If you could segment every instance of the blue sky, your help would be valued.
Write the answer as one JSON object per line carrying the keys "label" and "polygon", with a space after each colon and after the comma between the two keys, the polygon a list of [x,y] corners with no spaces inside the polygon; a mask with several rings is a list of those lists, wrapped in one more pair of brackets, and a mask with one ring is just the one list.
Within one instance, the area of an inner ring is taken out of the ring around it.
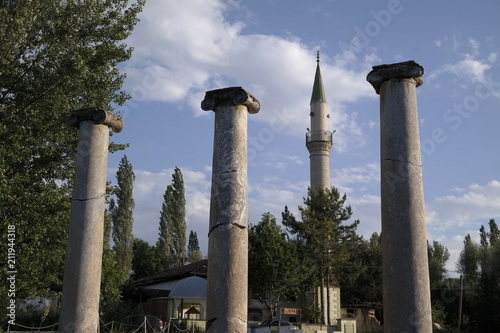
{"label": "blue sky", "polygon": [[306,195],[309,182],[309,156],[305,144],[306,129],[309,125],[309,106],[316,63],[316,51],[320,50],[322,75],[330,110],[330,130],[336,130],[331,156],[331,184],[347,195],[355,218],[361,221],[358,232],[368,238],[374,232],[380,232],[379,97],[365,78],[372,66],[414,60],[424,67],[423,85],[417,89],[428,239],[440,241],[452,253],[447,269],[454,271],[464,236],[469,232],[476,240],[479,227],[493,217],[500,223],[500,130],[500,26],[498,1],[414,1],[406,0],[374,1],[273,1],[209,0],[169,1],[149,0],[140,16],[141,20],[127,43],[135,48],[132,58],[120,67],[127,76],[124,89],[134,97],[119,109],[126,124],[124,131],[111,137],[114,142],[131,144],[128,150],[109,156],[108,180],[113,181],[120,160],[125,152],[134,168],[136,179],[134,184],[135,208],[134,235],[153,244],[157,240],[159,217],[165,189],[170,182],[174,166],[180,167],[184,176],[187,201],[187,229],[197,231],[202,250],[206,255],[214,118],[213,112],[202,111],[200,105],[206,90],[242,85],[261,102],[261,112],[249,116],[249,221],[256,225],[264,212],[272,212],[279,220],[285,204],[295,213]]}

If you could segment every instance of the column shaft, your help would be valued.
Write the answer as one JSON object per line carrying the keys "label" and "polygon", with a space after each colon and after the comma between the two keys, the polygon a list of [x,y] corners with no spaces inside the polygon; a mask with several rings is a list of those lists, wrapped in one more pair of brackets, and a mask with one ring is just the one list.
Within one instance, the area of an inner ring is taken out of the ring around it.
{"label": "column shaft", "polygon": [[[367,77],[380,95],[381,139],[381,204],[382,226],[383,279],[384,315],[384,332],[398,333],[403,332],[428,333],[432,332],[432,320],[430,300],[430,292],[422,174],[419,135],[416,87],[422,83],[420,77],[423,73],[423,68],[414,62],[375,67]],[[372,78],[377,74],[386,75],[378,82]],[[413,73],[415,66],[421,68],[421,72]]]}
{"label": "column shaft", "polygon": [[[212,182],[208,254],[207,309],[207,332],[247,332],[248,276],[248,195],[247,172],[247,112],[254,113],[258,111],[244,103],[248,97],[253,103],[257,102],[241,88],[227,88],[216,91],[208,92],[201,108],[215,110],[214,150],[213,155]],[[231,98],[243,92],[246,97],[240,99]],[[215,99],[210,98],[215,95]]]}
{"label": "column shaft", "polygon": [[59,322],[59,332],[75,332],[80,333],[97,332],[99,324],[99,306],[103,242],[105,200],[109,134],[109,126],[119,133],[123,127],[123,122],[115,116],[102,110],[93,108],[73,111],[73,117],[68,120],[68,126],[79,126],[79,135],[75,171],[67,249],[64,272],[63,289]]}
{"label": "column shaft", "polygon": [[80,123],[78,152],[75,169],[75,180],[72,198],[72,202],[69,233],[64,274],[63,291],[59,328],[59,332],[97,332],[99,323],[98,312],[101,276],[103,237],[103,226],[105,205],[106,175],[108,152],[109,128],[104,125],[97,125],[92,121],[85,121]]}

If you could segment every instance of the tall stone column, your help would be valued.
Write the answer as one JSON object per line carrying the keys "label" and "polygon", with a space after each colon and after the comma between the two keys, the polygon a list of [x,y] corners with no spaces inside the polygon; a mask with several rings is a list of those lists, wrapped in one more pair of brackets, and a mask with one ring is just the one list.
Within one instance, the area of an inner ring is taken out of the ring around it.
{"label": "tall stone column", "polygon": [[59,332],[73,332],[82,333],[97,332],[99,323],[99,305],[102,259],[107,163],[108,158],[109,126],[116,132],[121,132],[124,123],[117,116],[97,108],[74,110],[67,124],[79,128],[79,135],[75,171],[67,250],[65,263],[61,309],[59,321]]}
{"label": "tall stone column", "polygon": [[383,268],[384,332],[414,332],[423,333],[432,332],[432,325],[425,217],[417,105],[416,88],[422,84],[423,67],[412,61],[388,65],[374,66],[367,78],[380,96],[381,152],[381,199]]}
{"label": "tall stone column", "polygon": [[211,110],[215,112],[214,146],[213,157],[208,254],[207,303],[207,315],[206,332],[218,333],[223,332],[240,333],[247,332],[248,272],[248,195],[247,172],[247,113],[258,113],[261,104],[249,93],[241,87],[232,87],[207,92],[201,104],[202,109],[206,111]]}

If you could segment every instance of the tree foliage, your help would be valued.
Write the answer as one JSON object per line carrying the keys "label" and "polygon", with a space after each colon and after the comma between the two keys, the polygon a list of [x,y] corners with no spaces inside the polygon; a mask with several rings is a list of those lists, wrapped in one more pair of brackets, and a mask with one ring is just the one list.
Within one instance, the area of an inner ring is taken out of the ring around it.
{"label": "tree foliage", "polygon": [[[64,124],[72,109],[95,106],[112,111],[114,106],[123,104],[129,96],[121,90],[124,75],[119,72],[118,64],[130,58],[132,50],[123,42],[130,34],[137,21],[137,14],[142,10],[143,2],[131,3],[127,0],[61,1],[46,0],[42,1],[0,1],[0,142],[0,225],[3,231],[10,225],[16,226],[17,297],[26,297],[54,292],[60,292],[69,218],[71,188],[77,144],[76,130],[67,128]],[[0,245],[1,253],[6,253],[4,245]]]}
{"label": "tree foliage", "polygon": [[479,231],[480,243],[476,244],[468,233],[464,240],[464,246],[459,258],[457,268],[462,275],[464,280],[463,287],[463,327],[472,331],[483,332],[497,332],[500,325],[500,233],[497,225],[494,219],[489,220],[489,231],[482,225]]}
{"label": "tree foliage", "polygon": [[162,271],[162,265],[161,261],[157,255],[156,247],[150,245],[149,243],[139,238],[135,238],[134,241],[132,267],[132,279],[136,280],[153,275]]}
{"label": "tree foliage", "polygon": [[197,234],[195,231],[191,230],[189,235],[187,252],[187,256],[188,260],[190,263],[194,263],[202,259],[202,253],[200,250]]}
{"label": "tree foliage", "polygon": [[312,291],[313,283],[312,265],[306,266],[310,262],[301,255],[298,243],[288,240],[286,233],[277,223],[276,218],[269,212],[263,214],[260,222],[256,225],[252,225],[249,229],[249,289],[253,297],[258,299],[267,305],[273,317],[280,301],[288,301],[303,293]]}
{"label": "tree foliage", "polygon": [[382,295],[382,259],[381,238],[378,233],[373,233],[368,241],[362,238],[354,239],[346,244],[349,254],[348,264],[337,270],[336,273],[341,289],[341,296],[342,304],[348,305],[365,304],[372,304],[379,307],[383,302]]}
{"label": "tree foliage", "polygon": [[431,290],[434,288],[439,289],[443,284],[447,274],[446,263],[450,257],[448,249],[437,241],[433,241],[432,245],[428,242],[427,246],[428,248],[429,275],[430,279]]}
{"label": "tree foliage", "polygon": [[102,264],[101,280],[100,297],[100,305],[101,309],[108,309],[116,307],[119,303],[121,299],[121,295],[120,288],[123,283],[123,277],[117,263],[116,254],[110,247],[110,239],[112,227],[111,224],[111,217],[108,211],[106,210],[104,222],[104,238]]}
{"label": "tree foliage", "polygon": [[336,188],[332,186],[331,190],[327,189],[308,190],[308,195],[304,200],[304,206],[299,207],[302,222],[297,220],[285,209],[283,216],[283,224],[287,227],[288,231],[307,247],[310,257],[315,263],[322,285],[321,292],[326,289],[327,296],[321,295],[321,312],[327,314],[327,318],[323,318],[323,323],[331,323],[335,318],[328,318],[330,313],[328,300],[325,305],[323,300],[330,299],[330,288],[323,288],[334,283],[338,283],[339,270],[347,263],[349,257],[348,244],[359,239],[355,231],[360,221],[355,221],[351,224],[345,224],[350,218],[352,214],[351,207],[346,204],[347,195],[341,196]]}
{"label": "tree foliage", "polygon": [[448,298],[443,296],[450,291],[450,282],[447,278],[446,262],[449,260],[450,256],[448,249],[437,241],[433,241],[432,244],[427,241],[429,274],[432,312],[433,322],[439,324],[443,327],[447,327],[447,312],[450,308],[449,302],[444,302],[448,300]]}
{"label": "tree foliage", "polygon": [[348,256],[348,252],[346,246],[346,242],[353,240],[356,236],[355,231],[360,221],[356,221],[349,225],[344,224],[352,215],[351,207],[345,204],[347,198],[345,194],[341,197],[337,189],[333,187],[331,190],[313,190],[309,189],[308,197],[304,199],[304,206],[300,206],[299,209],[302,221],[298,221],[293,218],[286,218],[283,222],[290,232],[307,245],[317,263],[319,271],[324,275],[330,267],[339,266],[347,260]]}
{"label": "tree foliage", "polygon": [[116,200],[111,199],[109,207],[112,223],[112,236],[114,244],[113,249],[115,253],[118,266],[123,275],[123,283],[129,278],[132,266],[134,240],[133,231],[133,212],[135,205],[133,195],[133,184],[135,177],[132,166],[128,160],[125,154],[120,162],[116,176],[117,180],[117,186],[115,192]]}
{"label": "tree foliage", "polygon": [[170,212],[169,211],[169,206],[173,201],[173,195],[171,185],[168,185],[163,196],[162,209],[160,213],[159,232],[159,237],[157,242],[156,247],[158,255],[161,260],[163,268],[166,269],[170,268],[174,266],[173,249],[173,244],[172,235],[173,231]]}
{"label": "tree foliage", "polygon": [[172,178],[172,182],[166,189],[160,215],[159,232],[159,238],[156,245],[159,255],[162,259],[164,265],[164,269],[183,266],[186,258],[186,217],[185,208],[186,204],[183,178],[181,170],[176,166]]}

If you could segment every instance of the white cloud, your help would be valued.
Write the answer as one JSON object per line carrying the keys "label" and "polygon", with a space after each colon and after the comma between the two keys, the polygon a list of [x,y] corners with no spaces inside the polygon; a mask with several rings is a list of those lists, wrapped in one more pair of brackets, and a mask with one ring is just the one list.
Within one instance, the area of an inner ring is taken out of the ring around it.
{"label": "white cloud", "polygon": [[463,239],[465,235],[471,234],[472,238],[477,241],[478,237],[478,232],[481,225],[486,225],[492,217],[499,221],[500,215],[500,182],[495,179],[484,185],[472,184],[467,189],[455,188],[451,190],[457,195],[449,195],[437,198],[426,204],[426,212],[428,236],[429,239],[436,240],[446,246],[450,252],[450,259],[447,264],[448,271],[456,271],[456,263],[463,246]]}
{"label": "white cloud", "polygon": [[134,199],[139,201],[147,199],[164,192],[171,179],[171,174],[173,173],[173,169],[171,170],[164,170],[158,173],[156,173],[140,170],[133,170],[136,177],[134,184]]}
{"label": "white cloud", "polygon": [[377,182],[380,180],[380,167],[378,163],[369,163],[369,164],[362,166],[337,169],[334,172],[334,176],[331,183],[336,184],[343,185],[355,183],[362,184]]}
{"label": "white cloud", "polygon": [[[492,67],[491,65],[497,60],[497,54],[492,52],[484,59],[478,59],[481,53],[481,44],[478,40],[471,38],[466,42],[464,42],[457,37],[450,39],[445,39],[445,42],[452,44],[452,48],[461,59],[453,63],[445,64],[440,67],[429,75],[429,79],[434,79],[443,74],[448,73],[464,79],[464,82],[470,81],[476,83],[486,82],[486,72]],[[439,47],[444,43],[438,40],[435,44]]]}
{"label": "white cloud", "polygon": [[276,216],[279,222],[281,219],[281,213],[286,205],[292,208],[298,207],[297,198],[297,193],[289,189],[272,188],[272,187],[258,185],[252,187],[252,194],[249,198],[249,218],[252,224],[260,221],[261,214],[265,212],[270,212]]}
{"label": "white cloud", "polygon": [[453,64],[447,64],[440,67],[440,68],[429,75],[429,79],[434,79],[439,75],[445,73],[450,73],[460,77],[463,77],[473,82],[485,82],[485,72],[492,67],[484,61],[476,60],[471,58],[467,58],[457,62]]}
{"label": "white cloud", "polygon": [[363,236],[365,239],[369,239],[374,232],[378,232],[380,235],[381,225],[381,207],[380,209],[381,202],[380,195],[365,194],[360,197],[352,196],[348,196],[347,201],[351,205],[353,213],[351,220],[351,222],[355,220],[361,220],[357,230],[358,234]]}
{"label": "white cloud", "polygon": [[[185,101],[196,115],[204,114],[199,106],[205,91],[226,86],[243,85],[261,102],[261,112],[249,119],[270,124],[275,119],[277,113],[286,115],[287,135],[302,135],[309,110],[304,110],[304,101],[310,98],[314,78],[315,62],[314,51],[318,47],[304,44],[294,36],[281,37],[273,35],[245,34],[243,22],[230,22],[227,17],[228,10],[239,10],[217,0],[205,1],[151,1],[146,4],[140,21],[127,43],[135,47],[132,59],[128,61],[123,69],[128,75],[125,86],[133,96],[133,100],[151,100],[169,102]],[[345,104],[367,96],[374,97],[372,89],[365,79],[366,74],[370,69],[365,60],[345,61],[337,56],[331,59],[326,55],[321,58],[321,69],[328,99],[332,105],[331,118],[339,133],[337,142],[341,150],[348,146],[363,144],[360,126],[353,115],[347,113]],[[366,56],[370,61],[377,58],[373,53]]]}
{"label": "white cloud", "polygon": [[493,180],[483,186],[475,184],[470,185],[467,191],[454,195],[448,195],[443,197],[437,198],[430,203],[428,209],[428,216],[433,218],[427,220],[432,229],[445,230],[457,227],[469,227],[478,223],[485,223],[491,218],[498,217],[500,213],[499,209],[500,205],[500,181]]}
{"label": "white cloud", "polygon": [[281,153],[273,152],[263,152],[260,156],[259,160],[261,160],[261,164],[273,169],[279,169],[283,170],[291,166],[299,165],[303,165],[304,163],[303,159],[299,156],[295,155],[290,155]]}
{"label": "white cloud", "polygon": [[479,55],[480,51],[480,42],[472,38],[469,38],[469,40],[468,44],[470,47],[472,51],[472,55],[475,56]]}
{"label": "white cloud", "polygon": [[497,59],[498,54],[493,52],[489,54],[487,60],[489,61],[487,62],[494,63]]}

